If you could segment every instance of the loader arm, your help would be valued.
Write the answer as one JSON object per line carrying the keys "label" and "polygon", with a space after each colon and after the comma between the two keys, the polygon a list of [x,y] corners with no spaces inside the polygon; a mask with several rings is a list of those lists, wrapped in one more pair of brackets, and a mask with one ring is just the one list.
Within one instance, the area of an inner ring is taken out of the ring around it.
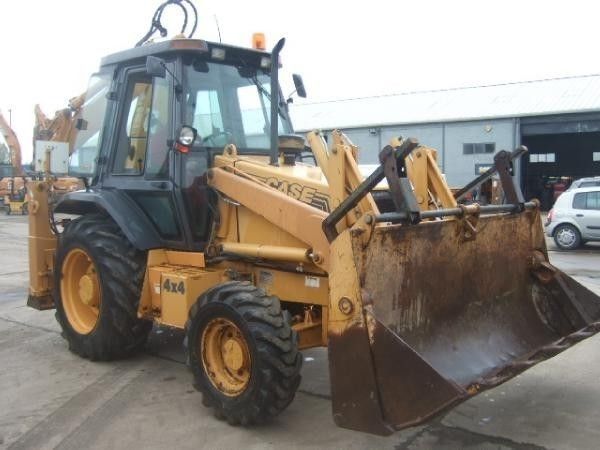
{"label": "loader arm", "polygon": [[237,202],[257,214],[263,217],[279,228],[295,236],[306,244],[305,254],[308,262],[312,262],[327,271],[329,263],[329,245],[321,229],[321,225],[327,214],[300,201],[292,198],[273,188],[235,172],[230,165],[210,170],[208,175],[209,185],[232,200]]}

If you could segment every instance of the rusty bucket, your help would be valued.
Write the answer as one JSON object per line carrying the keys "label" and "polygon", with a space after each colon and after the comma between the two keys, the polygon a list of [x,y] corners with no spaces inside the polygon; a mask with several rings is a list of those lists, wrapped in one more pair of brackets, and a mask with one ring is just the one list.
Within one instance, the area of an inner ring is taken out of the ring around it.
{"label": "rusty bucket", "polygon": [[460,220],[436,220],[411,226],[382,224],[375,227],[367,244],[356,234],[349,233],[361,296],[363,318],[340,334],[330,335],[329,351],[334,417],[339,426],[380,434],[418,424],[483,390],[498,385],[539,362],[557,354],[579,341],[600,331],[600,298],[571,278],[549,264],[539,211],[535,209],[515,214],[502,214],[479,218],[475,233],[465,235]]}

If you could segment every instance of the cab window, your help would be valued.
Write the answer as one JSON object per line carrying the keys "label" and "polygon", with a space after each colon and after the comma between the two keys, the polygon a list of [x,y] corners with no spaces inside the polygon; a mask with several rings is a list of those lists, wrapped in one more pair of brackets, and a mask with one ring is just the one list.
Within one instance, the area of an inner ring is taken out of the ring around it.
{"label": "cab window", "polygon": [[108,102],[107,95],[111,84],[112,78],[111,73],[103,73],[93,75],[90,80],[88,88],[77,125],[77,133],[69,163],[69,174],[76,176],[91,176],[95,175],[98,156],[102,140],[102,134]]}
{"label": "cab window", "polygon": [[155,78],[153,82],[153,87],[152,110],[149,119],[147,160],[145,173],[146,177],[155,178],[166,178],[168,175],[168,142],[169,136],[168,132],[169,128],[169,84],[167,80],[163,78]]}
{"label": "cab window", "polygon": [[137,74],[133,73],[129,78],[117,141],[117,150],[112,173],[119,174],[141,175],[145,173],[147,178],[166,178],[168,174],[169,104],[169,82],[162,78],[151,78],[144,74]]}
{"label": "cab window", "polygon": [[152,82],[146,75],[139,74],[130,77],[127,88],[127,93],[118,134],[117,149],[113,171],[119,174],[142,174],[144,170],[152,97]]}

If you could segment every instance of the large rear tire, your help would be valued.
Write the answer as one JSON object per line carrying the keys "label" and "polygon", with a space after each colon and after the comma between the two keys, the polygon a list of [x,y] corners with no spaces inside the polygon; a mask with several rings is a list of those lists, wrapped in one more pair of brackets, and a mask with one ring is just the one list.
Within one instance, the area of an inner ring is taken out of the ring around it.
{"label": "large rear tire", "polygon": [[110,360],[125,357],[142,347],[152,326],[151,322],[138,319],[137,312],[145,270],[145,254],[136,250],[113,221],[106,217],[94,214],[81,217],[69,223],[59,238],[55,264],[54,297],[56,308],[56,317],[72,352],[92,360]]}
{"label": "large rear tire", "polygon": [[302,357],[298,350],[297,335],[281,312],[279,299],[246,282],[226,282],[205,292],[190,310],[186,328],[185,346],[189,365],[193,373],[196,389],[202,392],[204,405],[213,408],[215,416],[233,425],[247,425],[261,423],[283,411],[292,401],[300,381],[300,372]]}

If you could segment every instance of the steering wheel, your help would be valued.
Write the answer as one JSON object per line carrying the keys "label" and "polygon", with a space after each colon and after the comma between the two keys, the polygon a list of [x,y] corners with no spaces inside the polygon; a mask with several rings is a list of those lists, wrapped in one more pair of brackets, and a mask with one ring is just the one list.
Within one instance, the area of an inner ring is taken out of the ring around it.
{"label": "steering wheel", "polygon": [[[214,132],[211,134],[202,138],[202,143],[206,143],[207,141],[211,141],[212,145],[210,146],[216,147],[220,145],[216,143],[215,139],[220,136],[224,136],[226,137],[226,141],[229,141],[229,139],[232,135],[233,134],[229,131],[224,130],[222,131],[218,131]],[[225,145],[229,143],[230,142],[225,142]]]}

